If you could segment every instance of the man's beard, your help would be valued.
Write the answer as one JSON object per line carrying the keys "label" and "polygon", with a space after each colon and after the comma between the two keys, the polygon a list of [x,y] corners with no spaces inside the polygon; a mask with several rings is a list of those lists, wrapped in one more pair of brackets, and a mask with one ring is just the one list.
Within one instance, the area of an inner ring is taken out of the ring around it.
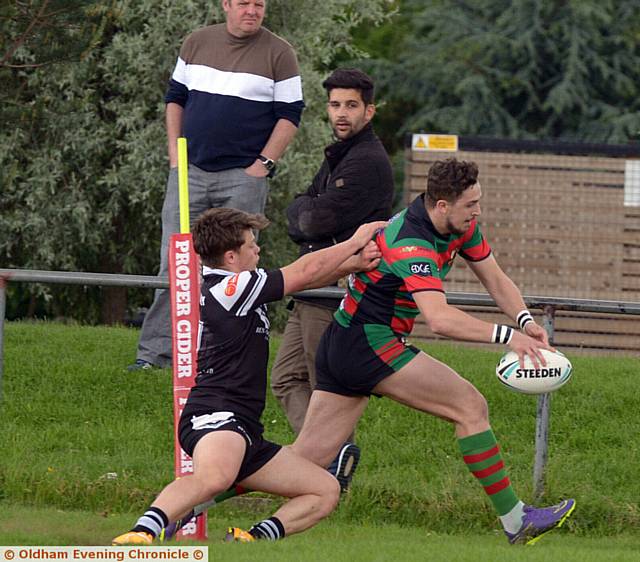
{"label": "man's beard", "polygon": [[469,225],[461,229],[454,226],[452,222],[451,222],[449,218],[447,218],[446,223],[446,228],[449,234],[461,235],[465,233],[468,229]]}
{"label": "man's beard", "polygon": [[347,140],[353,136],[354,136],[353,129],[352,125],[351,127],[346,134],[344,133],[338,133],[338,129],[335,127],[333,127],[333,133],[335,138],[341,141],[343,141]]}

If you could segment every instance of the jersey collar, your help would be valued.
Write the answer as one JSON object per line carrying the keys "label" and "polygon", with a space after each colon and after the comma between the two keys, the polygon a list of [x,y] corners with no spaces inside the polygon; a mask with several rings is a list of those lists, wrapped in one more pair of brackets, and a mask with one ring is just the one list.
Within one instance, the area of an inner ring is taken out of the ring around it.
{"label": "jersey collar", "polygon": [[422,193],[409,205],[407,213],[409,220],[415,224],[424,235],[430,235],[425,239],[428,239],[433,236],[443,241],[449,241],[452,235],[443,236],[437,231],[428,214],[425,205],[425,193]]}
{"label": "jersey collar", "polygon": [[217,268],[211,268],[205,265],[204,264],[202,270],[202,274],[203,276],[212,275],[216,275],[231,276],[236,275],[236,273],[221,269]]}

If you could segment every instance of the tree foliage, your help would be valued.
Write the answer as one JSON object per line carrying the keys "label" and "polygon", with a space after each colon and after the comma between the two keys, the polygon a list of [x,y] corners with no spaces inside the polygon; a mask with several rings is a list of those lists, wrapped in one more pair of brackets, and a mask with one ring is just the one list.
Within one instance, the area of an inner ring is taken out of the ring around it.
{"label": "tree foliage", "polygon": [[3,0],[0,5],[0,101],[4,125],[20,121],[23,113],[29,111],[29,107],[33,102],[34,92],[30,92],[26,85],[29,70],[61,62],[78,60],[91,49],[99,34],[100,16],[93,3],[82,0]]}
{"label": "tree foliage", "polygon": [[625,142],[640,132],[640,0],[401,0],[399,17],[379,29],[361,32],[359,44],[376,47],[376,39],[395,26],[408,31],[400,41],[385,44],[381,56],[363,64],[375,75],[389,104],[385,110],[400,132],[422,130],[470,135],[486,135],[516,138],[561,138],[586,141]]}
{"label": "tree foliage", "polygon": [[[269,0],[266,26],[290,41],[299,55],[307,107],[300,130],[272,182],[267,213],[274,223],[261,238],[264,266],[286,263],[296,254],[286,235],[282,210],[296,192],[303,190],[317,167],[331,132],[325,122],[325,96],[320,83],[337,61],[355,60],[375,77],[382,103],[376,125],[390,149],[403,132],[420,130],[519,138],[566,138],[589,141],[624,142],[640,131],[640,0],[371,0],[365,3],[355,0]],[[210,0],[14,0],[2,0],[0,31],[0,109],[3,127],[0,131],[0,262],[4,267],[150,274],[157,268],[160,233],[160,212],[167,172],[163,95],[183,37],[197,27],[224,20],[219,2]],[[56,294],[47,312],[98,320],[97,301],[104,302],[103,318],[119,318],[123,312],[122,292],[105,291],[106,296],[120,295],[119,307],[95,289],[79,292],[45,287],[38,289],[44,295]],[[371,61],[362,60],[365,50],[375,54]],[[395,7],[399,12],[385,24]]]}
{"label": "tree foliage", "polygon": [[[68,2],[68,6],[76,4],[75,21],[89,15],[93,23],[90,48],[72,61],[60,61],[57,55],[45,66],[35,64],[54,42],[49,32],[24,42],[11,53],[12,65],[20,67],[20,75],[11,75],[15,102],[22,106],[19,122],[0,131],[0,262],[4,267],[148,274],[157,270],[160,235],[160,214],[168,166],[163,118],[164,110],[163,96],[183,38],[192,30],[224,19],[219,3],[208,0],[116,0],[90,3]],[[268,213],[274,224],[264,238],[263,264],[281,264],[294,255],[284,230],[282,207],[306,184],[318,163],[329,134],[324,119],[324,94],[320,87],[323,71],[338,51],[345,49],[357,57],[358,51],[351,46],[350,30],[364,22],[375,23],[382,19],[384,0],[372,0],[363,5],[356,0],[325,0],[321,11],[313,1],[297,0],[294,10],[289,0],[269,0],[267,26],[293,44],[299,57],[307,106],[299,134],[280,166],[280,173],[272,184]],[[84,292],[42,287],[41,293],[55,296],[47,312],[82,318],[116,320],[122,317],[125,293],[114,288],[101,294],[93,288]],[[0,31],[19,36],[14,18],[0,20]],[[95,304],[102,300],[102,314]]]}
{"label": "tree foliage", "polygon": [[90,48],[97,32],[98,14],[95,10],[95,3],[81,0],[2,0],[2,34],[0,38],[0,67],[19,68],[33,68],[65,60],[73,60],[79,57]]}

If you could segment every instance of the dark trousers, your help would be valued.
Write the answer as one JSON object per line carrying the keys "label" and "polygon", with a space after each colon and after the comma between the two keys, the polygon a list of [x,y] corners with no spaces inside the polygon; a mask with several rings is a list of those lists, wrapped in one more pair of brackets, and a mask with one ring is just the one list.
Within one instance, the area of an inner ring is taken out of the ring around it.
{"label": "dark trousers", "polygon": [[[320,338],[333,319],[333,310],[299,301],[295,301],[293,310],[290,314],[278,352],[271,373],[271,386],[273,393],[283,407],[293,431],[298,435],[302,427],[311,395],[316,383],[315,357]],[[348,440],[353,441],[353,434]]]}

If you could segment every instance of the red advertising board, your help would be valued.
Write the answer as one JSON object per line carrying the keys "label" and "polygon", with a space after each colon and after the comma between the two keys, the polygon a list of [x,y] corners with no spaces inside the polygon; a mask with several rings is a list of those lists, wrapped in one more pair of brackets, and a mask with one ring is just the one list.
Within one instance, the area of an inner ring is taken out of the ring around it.
{"label": "red advertising board", "polygon": [[[193,461],[179,446],[177,431],[180,416],[185,405],[191,388],[195,383],[197,368],[197,353],[199,322],[200,270],[199,259],[193,248],[192,234],[175,234],[171,236],[169,252],[169,273],[171,304],[173,355],[174,421],[175,455],[175,477],[183,477],[193,472]],[[207,521],[205,512],[182,527],[176,538],[207,540]]]}

